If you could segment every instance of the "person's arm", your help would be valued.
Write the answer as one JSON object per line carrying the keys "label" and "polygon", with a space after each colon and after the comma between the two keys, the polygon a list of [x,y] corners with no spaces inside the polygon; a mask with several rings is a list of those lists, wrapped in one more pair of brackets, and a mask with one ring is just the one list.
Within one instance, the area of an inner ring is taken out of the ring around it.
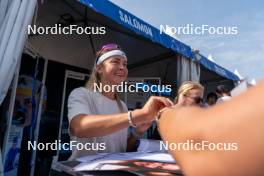
{"label": "person's arm", "polygon": [[[128,114],[126,113],[119,113],[121,114],[100,115],[89,115],[81,114],[76,116],[71,120],[70,127],[71,131],[75,136],[82,137],[98,137],[107,135],[120,130],[129,126],[128,118]],[[145,114],[143,110],[139,109],[140,110],[136,110],[132,111],[133,123],[138,124],[143,122],[141,121],[144,121]]]}
{"label": "person's arm", "polygon": [[193,143],[202,143],[204,140],[215,144],[222,143],[231,143],[233,144],[229,151],[220,150],[210,151],[208,147],[204,150],[199,151],[195,150],[186,151],[184,150],[170,150],[171,153],[176,160],[180,165],[183,171],[187,175],[263,175],[264,151],[263,153],[264,143],[264,92],[264,80],[260,84],[255,87],[250,88],[250,90],[240,96],[232,98],[232,100],[207,109],[203,109],[192,107],[177,107],[173,109],[168,109],[162,113],[158,124],[162,139],[170,144],[175,143],[183,143],[189,140],[193,140]]}
{"label": "person's arm", "polygon": [[[70,129],[72,134],[78,137],[98,137],[113,133],[129,126],[128,115],[127,113],[119,113],[121,114],[101,115],[89,115],[81,114],[77,115],[71,120],[70,125]],[[147,102],[143,108],[132,111],[132,119],[133,123],[137,125],[154,120],[155,116],[159,110],[165,107],[173,105],[168,99],[162,97],[158,97],[152,96]]]}
{"label": "person's arm", "polygon": [[140,138],[149,128],[152,124],[152,122],[146,122],[148,123],[143,123],[137,126],[137,128],[133,128],[129,137],[128,136],[127,145],[127,150],[128,152],[135,151],[136,151],[137,147],[136,143]]}

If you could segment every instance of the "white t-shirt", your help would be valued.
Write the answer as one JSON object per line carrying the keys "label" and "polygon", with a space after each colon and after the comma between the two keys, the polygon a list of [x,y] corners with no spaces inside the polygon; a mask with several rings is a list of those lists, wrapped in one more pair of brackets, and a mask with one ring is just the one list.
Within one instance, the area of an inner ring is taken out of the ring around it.
{"label": "white t-shirt", "polygon": [[[98,92],[94,92],[83,87],[81,87],[73,90],[70,95],[68,99],[68,113],[69,125],[73,118],[77,115],[82,114],[87,114],[87,115],[91,114],[95,115],[108,114],[113,114],[120,113],[116,100],[112,100],[106,97]],[[102,145],[98,151],[96,147],[92,148],[96,150],[79,150],[75,147],[73,148],[72,153],[70,160],[91,154],[95,154],[99,152],[107,152],[111,153],[118,152],[126,152],[128,129],[126,128],[111,134],[101,137],[84,138],[80,138],[73,136],[70,132],[71,140],[79,143],[97,146]],[[123,107],[127,112],[127,108],[124,102],[122,102]],[[106,148],[103,151],[102,148]],[[105,130],[103,129],[97,129],[100,130]],[[104,145],[106,147],[101,147]]]}

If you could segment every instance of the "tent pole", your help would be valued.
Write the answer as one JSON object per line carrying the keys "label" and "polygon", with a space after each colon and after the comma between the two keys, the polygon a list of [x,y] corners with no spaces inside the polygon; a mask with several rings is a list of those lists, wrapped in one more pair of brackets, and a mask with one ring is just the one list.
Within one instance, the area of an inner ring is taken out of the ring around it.
{"label": "tent pole", "polygon": [[[67,70],[65,70],[64,81],[63,87],[62,102],[60,116],[59,127],[57,140],[60,141],[61,141],[61,134],[63,119],[63,114],[65,99],[66,90],[67,80],[69,73],[69,71]],[[59,156],[60,152],[58,149],[55,156],[53,156],[52,165],[51,163],[51,168],[55,170],[60,171],[60,169],[58,165],[57,166],[57,162],[59,162]]]}
{"label": "tent pole", "polygon": [[[48,60],[46,59],[45,58],[44,71],[42,79],[41,87],[40,100],[38,106],[37,106],[38,108],[36,121],[36,125],[34,130],[33,133],[34,131],[33,137],[34,135],[33,141],[37,141],[35,142],[38,143],[39,132],[40,122],[42,114],[42,107],[44,94],[45,88],[46,76],[47,74]],[[30,175],[33,176],[34,174],[35,168],[36,152],[38,151],[34,150],[31,156],[30,165]],[[34,125],[33,123],[32,125]]]}

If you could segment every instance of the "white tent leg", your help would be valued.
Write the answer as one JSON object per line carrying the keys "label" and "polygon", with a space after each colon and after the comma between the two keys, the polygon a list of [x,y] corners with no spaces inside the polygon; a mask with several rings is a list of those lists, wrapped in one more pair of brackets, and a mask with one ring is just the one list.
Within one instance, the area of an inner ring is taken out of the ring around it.
{"label": "white tent leg", "polygon": [[[39,105],[38,104],[39,109],[38,107],[37,118],[36,127],[34,131],[34,142],[35,140],[37,144],[38,143],[39,129],[40,122],[42,113],[42,107],[44,94],[45,88],[46,75],[47,75],[48,60],[46,58],[45,60],[44,71],[42,81],[41,91]],[[36,153],[38,151],[34,150],[33,150],[32,154],[30,167],[31,168],[30,175],[33,176],[34,176],[35,167]]]}
{"label": "white tent leg", "polygon": [[[66,100],[65,99],[66,94],[67,78],[73,78],[68,75],[72,75],[78,75],[76,76],[80,78],[76,78],[74,79],[84,78],[79,80],[81,80],[85,79],[85,76],[90,76],[90,75],[73,71],[69,70],[66,70],[65,73],[64,82],[63,91],[62,102],[60,116],[59,130],[58,135],[58,141],[61,141],[62,129],[63,120],[64,114],[64,104]],[[60,169],[57,164],[59,157],[60,152],[61,151],[57,150],[56,156],[53,157],[52,164],[51,168],[55,170],[60,171]]]}

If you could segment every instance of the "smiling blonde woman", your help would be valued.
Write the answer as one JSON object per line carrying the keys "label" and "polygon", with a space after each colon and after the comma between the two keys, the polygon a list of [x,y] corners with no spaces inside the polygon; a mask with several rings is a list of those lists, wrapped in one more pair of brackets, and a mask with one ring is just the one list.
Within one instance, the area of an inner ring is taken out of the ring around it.
{"label": "smiling blonde woman", "polygon": [[[150,97],[142,109],[137,109],[129,112],[124,102],[122,102],[115,91],[105,92],[100,92],[94,91],[94,85],[101,83],[103,86],[108,85],[118,85],[125,81],[128,73],[127,64],[127,56],[117,44],[106,44],[97,53],[93,71],[90,78],[85,87],[81,87],[73,90],[70,95],[68,101],[68,115],[71,140],[84,144],[95,143],[105,144],[103,150],[78,150],[77,148],[73,148],[71,159],[99,152],[122,152],[134,150],[137,138],[143,134],[150,126],[159,110],[165,107],[172,105],[174,103],[163,97]],[[127,131],[129,126],[133,127],[133,131],[129,136]]]}

